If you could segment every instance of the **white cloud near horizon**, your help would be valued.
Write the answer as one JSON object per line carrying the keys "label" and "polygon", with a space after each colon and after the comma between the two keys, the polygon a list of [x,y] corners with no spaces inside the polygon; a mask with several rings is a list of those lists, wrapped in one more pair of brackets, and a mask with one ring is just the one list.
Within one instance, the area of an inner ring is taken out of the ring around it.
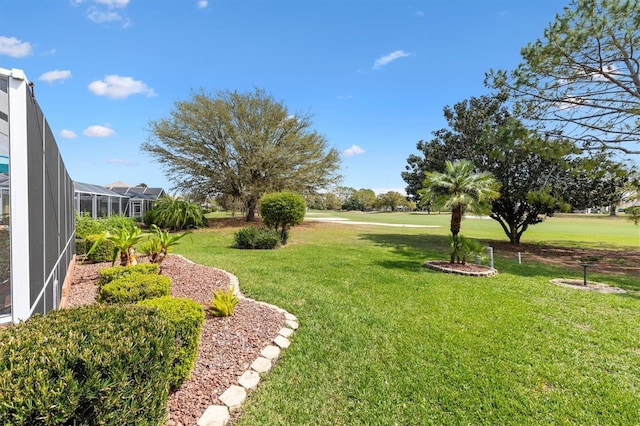
{"label": "white cloud near horizon", "polygon": [[365,150],[359,146],[354,144],[349,148],[342,151],[343,156],[351,157],[349,156],[364,154]]}
{"label": "white cloud near horizon", "polygon": [[66,139],[73,139],[77,138],[77,134],[74,131],[66,129],[62,129],[59,134],[60,137]]}
{"label": "white cloud near horizon", "polygon": [[89,90],[94,94],[100,96],[105,96],[111,99],[124,99],[132,95],[141,94],[151,97],[156,95],[155,91],[147,86],[144,82],[128,77],[116,75],[108,75],[102,80],[98,80],[94,81],[88,85]]}
{"label": "white cloud near horizon", "polygon": [[83,131],[83,135],[90,137],[107,137],[116,134],[114,130],[108,127],[99,125],[92,125],[87,128]]}
{"label": "white cloud near horizon", "polygon": [[71,77],[71,71],[67,70],[55,70],[53,71],[46,72],[39,77],[38,76],[38,80],[45,81],[51,83],[55,81],[63,81]]}
{"label": "white cloud near horizon", "polygon": [[208,1],[206,0],[201,0],[197,1],[197,7],[201,9],[206,8],[208,5]]}
{"label": "white cloud near horizon", "polygon": [[408,53],[403,50],[398,50],[386,55],[379,58],[374,62],[373,69],[378,69],[400,58],[413,56],[413,53]]}
{"label": "white cloud near horizon", "polygon": [[30,42],[24,42],[14,37],[10,37],[0,36],[0,55],[5,55],[16,58],[20,58],[28,56],[32,52],[32,48]]}

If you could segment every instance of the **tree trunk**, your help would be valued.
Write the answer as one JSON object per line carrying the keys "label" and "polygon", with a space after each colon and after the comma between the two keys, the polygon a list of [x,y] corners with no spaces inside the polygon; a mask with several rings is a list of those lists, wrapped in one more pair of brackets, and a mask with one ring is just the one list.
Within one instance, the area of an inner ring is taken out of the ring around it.
{"label": "tree trunk", "polygon": [[252,196],[247,202],[246,207],[246,222],[251,222],[255,221],[255,211],[257,206],[257,202],[256,198]]}
{"label": "tree trunk", "polygon": [[462,217],[462,206],[457,206],[452,208],[451,219],[450,230],[455,241],[457,238],[457,236],[460,230]]}
{"label": "tree trunk", "polygon": [[461,226],[462,214],[462,206],[457,206],[452,208],[450,230],[452,234],[452,243],[453,245],[450,258],[450,262],[451,264],[455,263],[458,252],[458,235],[460,231]]}
{"label": "tree trunk", "polygon": [[612,216],[616,216],[617,214],[617,205],[611,205],[609,211],[609,215]]}

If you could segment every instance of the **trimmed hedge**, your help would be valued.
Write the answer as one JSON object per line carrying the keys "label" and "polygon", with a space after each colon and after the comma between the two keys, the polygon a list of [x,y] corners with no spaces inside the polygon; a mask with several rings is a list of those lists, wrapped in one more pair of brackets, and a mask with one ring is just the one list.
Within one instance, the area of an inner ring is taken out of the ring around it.
{"label": "trimmed hedge", "polygon": [[[105,239],[101,241],[93,252],[87,256],[87,260],[94,263],[108,262],[112,262],[114,253],[115,246],[112,242]],[[84,242],[85,254],[90,250],[93,245],[97,240],[101,239],[102,235],[100,234],[93,234],[95,235],[90,235],[84,238]]]}
{"label": "trimmed hedge", "polygon": [[153,309],[136,306],[89,305],[83,307],[54,311],[45,316],[35,316],[24,322],[0,331],[0,418],[3,425],[165,425],[167,420],[167,403],[172,360],[175,356],[172,328],[161,313]]}
{"label": "trimmed hedge", "polygon": [[171,281],[168,277],[161,275],[154,275],[133,273],[114,280],[100,287],[98,291],[98,301],[104,303],[118,303],[122,304],[135,303],[142,300],[170,295],[170,287]]}
{"label": "trimmed hedge", "polygon": [[167,319],[173,330],[175,341],[175,356],[173,360],[171,371],[170,385],[172,389],[177,388],[190,374],[194,366],[202,327],[205,317],[204,308],[198,303],[188,298],[176,298],[167,296],[159,298],[145,300],[138,302],[139,305],[157,308],[161,314]]}
{"label": "trimmed hedge", "polygon": [[241,228],[234,234],[234,237],[237,247],[241,249],[276,249],[280,244],[280,234],[276,231],[272,229],[252,227],[250,226]]}
{"label": "trimmed hedge", "polygon": [[133,274],[144,274],[157,275],[159,272],[159,264],[154,264],[146,263],[144,264],[140,264],[122,267],[123,266],[118,266],[103,268],[98,271],[99,277],[98,286],[101,287],[116,279]]}

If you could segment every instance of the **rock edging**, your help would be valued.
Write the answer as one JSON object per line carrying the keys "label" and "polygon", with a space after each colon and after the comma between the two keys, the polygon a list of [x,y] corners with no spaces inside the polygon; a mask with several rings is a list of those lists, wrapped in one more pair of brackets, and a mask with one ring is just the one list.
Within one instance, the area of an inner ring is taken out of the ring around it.
{"label": "rock edging", "polygon": [[240,409],[247,396],[248,392],[256,389],[260,380],[260,374],[266,373],[272,369],[280,354],[281,350],[288,348],[290,344],[289,338],[299,326],[296,316],[277,306],[245,297],[240,290],[238,277],[228,272],[224,271],[228,276],[235,295],[240,299],[248,300],[273,309],[283,314],[285,318],[284,326],[272,340],[272,344],[268,345],[260,352],[260,356],[251,364],[251,369],[244,372],[238,379],[238,385],[232,385],[217,398],[225,405],[211,405],[206,409],[197,422],[197,426],[226,426],[230,420],[230,414]]}
{"label": "rock edging", "polygon": [[491,277],[496,275],[498,271],[494,268],[487,266],[476,265],[478,268],[482,268],[484,270],[474,271],[469,271],[457,270],[454,268],[443,266],[437,264],[442,261],[426,261],[423,263],[423,267],[442,272],[456,274],[466,276],[470,276]]}

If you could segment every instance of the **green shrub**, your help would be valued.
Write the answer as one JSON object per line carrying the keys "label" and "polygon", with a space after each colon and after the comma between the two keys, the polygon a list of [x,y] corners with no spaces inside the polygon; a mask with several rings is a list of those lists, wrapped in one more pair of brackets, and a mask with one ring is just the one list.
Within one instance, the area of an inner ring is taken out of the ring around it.
{"label": "green shrub", "polygon": [[137,219],[135,218],[122,215],[113,215],[99,220],[103,222],[104,230],[112,231],[118,229],[124,228],[130,230],[130,231],[137,227]]}
{"label": "green shrub", "polygon": [[214,297],[211,302],[211,308],[210,310],[213,315],[219,317],[228,316],[232,316],[236,303],[237,305],[238,300],[234,293],[233,288],[230,288],[225,291],[221,289],[212,291]]}
{"label": "green shrub", "polygon": [[287,229],[292,226],[302,223],[306,209],[306,204],[303,196],[294,192],[286,191],[264,194],[261,200],[260,213],[265,223],[268,227],[280,232],[280,238],[283,245],[287,243],[288,235]]}
{"label": "green shrub", "polygon": [[75,241],[75,251],[76,255],[80,256],[84,256],[87,253],[88,249],[86,246],[86,240],[81,238],[76,238]]}
{"label": "green shrub", "polygon": [[458,233],[457,240],[454,240],[452,236],[449,236],[451,247],[451,258],[453,259],[458,263],[465,264],[471,256],[482,256],[484,251],[484,246],[478,241],[473,239],[467,238]]}
{"label": "green shrub", "polygon": [[272,229],[249,227],[244,227],[235,232],[234,236],[236,247],[243,249],[273,249],[279,246],[280,242],[280,234],[276,231]]}
{"label": "green shrub", "polygon": [[[103,238],[102,234],[92,234],[94,235],[89,235],[84,238],[85,246],[87,255],[86,260],[94,263],[109,262],[113,260],[115,245],[110,241]],[[89,252],[90,248],[99,240],[101,240],[93,251]]]}
{"label": "green shrub", "polygon": [[101,220],[92,218],[87,212],[81,214],[76,212],[75,221],[76,237],[82,239],[90,235],[100,234],[102,232],[106,230],[104,224]]}
{"label": "green shrub", "polygon": [[98,271],[99,278],[98,282],[98,286],[102,287],[112,281],[131,274],[146,274],[157,275],[159,272],[159,268],[157,264],[148,264],[140,264],[122,267],[123,266],[118,266],[103,268]]}
{"label": "green shrub", "polygon": [[148,225],[154,224],[161,228],[178,231],[207,225],[207,221],[203,214],[199,204],[190,202],[178,198],[168,197],[162,197],[155,202],[154,207],[145,219],[145,223],[149,222]]}
{"label": "green shrub", "polygon": [[174,341],[171,328],[164,317],[153,309],[131,306],[90,305],[84,307],[54,311],[45,316],[35,316],[24,322],[0,331],[0,417],[2,425],[166,425],[170,366],[173,357]]}
{"label": "green shrub", "polygon": [[170,287],[171,281],[167,276],[133,273],[114,280],[100,287],[98,293],[98,301],[104,303],[118,303],[122,304],[131,303],[135,303],[142,300],[170,295]]}
{"label": "green shrub", "polygon": [[173,331],[175,340],[175,356],[173,360],[170,382],[171,389],[177,388],[189,375],[194,367],[202,326],[205,318],[204,309],[199,303],[187,298],[177,298],[166,296],[166,297],[144,300],[137,304],[159,309],[160,313],[167,319]]}

